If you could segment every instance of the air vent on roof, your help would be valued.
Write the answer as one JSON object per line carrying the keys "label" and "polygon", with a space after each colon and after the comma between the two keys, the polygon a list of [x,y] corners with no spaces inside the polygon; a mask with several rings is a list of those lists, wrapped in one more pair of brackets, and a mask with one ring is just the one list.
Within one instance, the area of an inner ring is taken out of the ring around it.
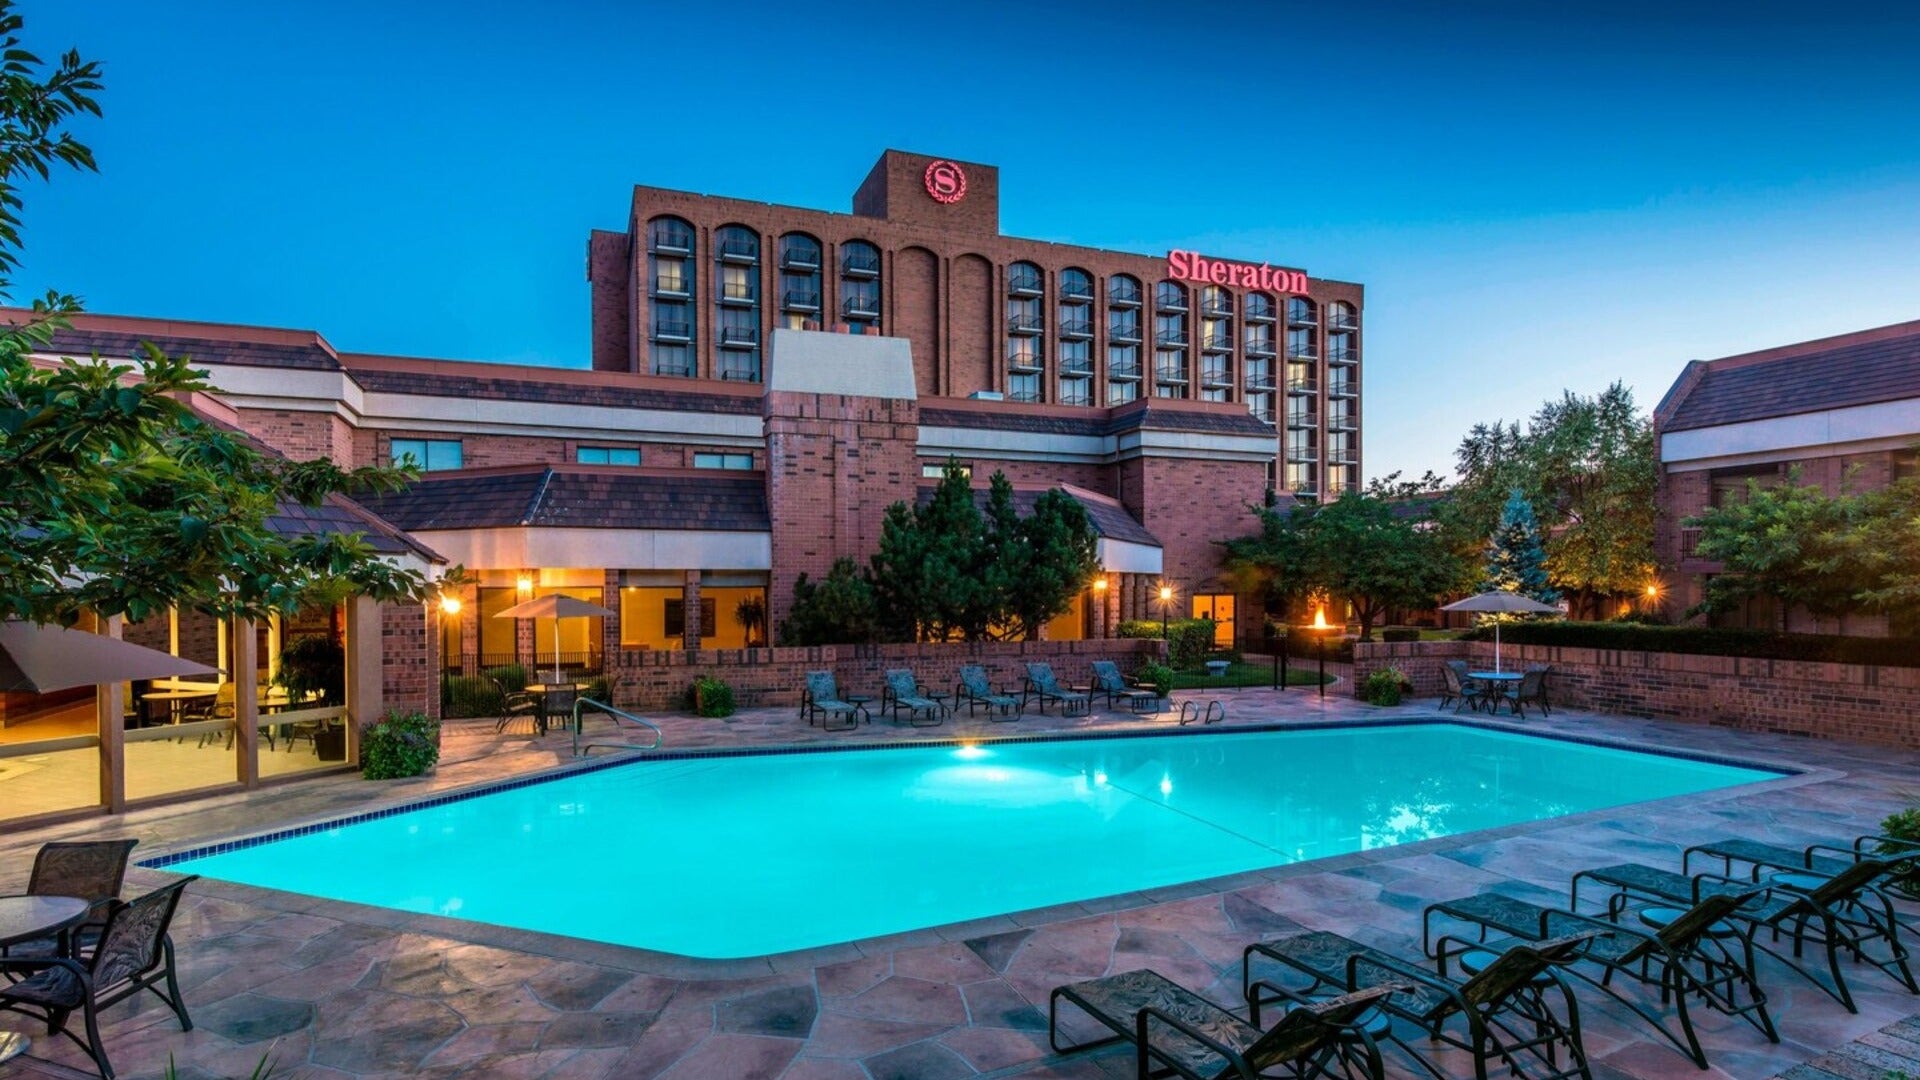
{"label": "air vent on roof", "polygon": [[978,390],[969,394],[969,398],[974,400],[991,401],[1001,401],[1005,400],[1003,392],[984,390]]}

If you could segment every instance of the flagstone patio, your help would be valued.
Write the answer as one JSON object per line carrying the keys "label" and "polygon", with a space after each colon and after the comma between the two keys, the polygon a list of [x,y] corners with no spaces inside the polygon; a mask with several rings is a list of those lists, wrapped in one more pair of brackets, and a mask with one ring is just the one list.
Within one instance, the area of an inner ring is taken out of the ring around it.
{"label": "flagstone patio", "polygon": [[[122,1077],[158,1076],[171,1056],[183,1077],[246,1077],[265,1055],[284,1077],[438,1076],[940,1080],[951,1077],[1096,1078],[1132,1075],[1126,1052],[1059,1057],[1046,1048],[1047,991],[1063,982],[1147,965],[1226,1004],[1236,1000],[1242,945],[1302,928],[1335,930],[1411,956],[1419,949],[1419,913],[1424,904],[1495,886],[1532,898],[1560,896],[1575,869],[1629,858],[1675,866],[1685,844],[1732,833],[1796,844],[1865,832],[1920,791],[1920,756],[1864,747],[1559,711],[1525,726],[1791,765],[1811,773],[1744,789],[1568,817],[763,959],[696,962],[622,947],[207,881],[193,884],[174,930],[194,1031],[183,1034],[158,1001],[116,1006],[103,1030]],[[139,836],[137,856],[417,798],[431,792],[568,766],[563,736],[494,735],[491,723],[453,722],[446,731],[446,759],[432,778],[377,785],[339,774],[194,804],[0,837],[0,893],[19,890],[37,844],[53,838]],[[1784,1040],[1772,1047],[1744,1024],[1707,1014],[1702,1033],[1715,1068],[1705,1075],[1592,993],[1581,997],[1597,1077],[1769,1076],[1880,1032],[1920,1009],[1920,1001],[1868,968],[1856,974],[1857,1016],[1774,964],[1763,972]],[[824,734],[783,709],[750,710],[731,721],[665,717],[667,748],[969,736],[1171,725],[1170,720],[1097,712],[1090,718],[1030,717],[1014,725],[962,717],[928,733],[877,722],[850,734]],[[1224,702],[1228,725],[1432,715],[1430,699],[1386,711],[1293,688],[1181,695]],[[78,1052],[39,1035],[31,1055],[0,1067],[0,1079],[82,1076]],[[130,891],[164,880],[162,873],[135,870]]]}

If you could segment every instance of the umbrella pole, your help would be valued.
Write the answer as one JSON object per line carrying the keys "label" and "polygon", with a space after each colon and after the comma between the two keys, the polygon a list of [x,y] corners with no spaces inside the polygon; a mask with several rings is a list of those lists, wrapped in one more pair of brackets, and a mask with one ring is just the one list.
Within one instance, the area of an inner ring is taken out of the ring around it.
{"label": "umbrella pole", "polygon": [[1501,673],[1501,647],[1500,643],[1501,627],[1500,621],[1496,620],[1496,653],[1495,674]]}
{"label": "umbrella pole", "polygon": [[555,617],[553,633],[555,654],[554,658],[555,664],[553,679],[553,683],[557,685],[561,682],[560,656],[559,647],[560,640],[559,629],[559,618]]}

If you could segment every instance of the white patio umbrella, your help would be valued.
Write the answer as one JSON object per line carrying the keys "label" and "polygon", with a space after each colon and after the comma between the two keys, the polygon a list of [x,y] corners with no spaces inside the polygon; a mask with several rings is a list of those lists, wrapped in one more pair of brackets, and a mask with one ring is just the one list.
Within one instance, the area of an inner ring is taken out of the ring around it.
{"label": "white patio umbrella", "polygon": [[0,621],[0,691],[43,693],[87,685],[153,679],[167,676],[220,674],[218,669],[196,661],[102,635],[16,620]]}
{"label": "white patio umbrella", "polygon": [[[1524,614],[1557,613],[1559,609],[1514,592],[1504,591],[1491,591],[1472,596],[1443,606],[1440,610],[1482,613],[1519,613]],[[1499,673],[1501,669],[1500,625],[1497,621],[1495,627],[1496,650],[1494,672]]]}
{"label": "white patio umbrella", "polygon": [[562,594],[549,594],[513,606],[498,613],[493,617],[521,619],[552,618],[555,655],[554,682],[560,682],[559,620],[563,618],[584,617],[604,618],[614,616],[615,612],[603,607]]}

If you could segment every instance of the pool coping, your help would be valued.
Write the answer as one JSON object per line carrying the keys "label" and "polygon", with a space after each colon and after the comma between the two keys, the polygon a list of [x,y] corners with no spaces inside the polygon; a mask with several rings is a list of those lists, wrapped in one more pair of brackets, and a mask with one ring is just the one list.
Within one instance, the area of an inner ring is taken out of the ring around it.
{"label": "pool coping", "polygon": [[326,913],[351,921],[679,978],[705,978],[794,971],[918,945],[935,944],[1235,890],[1303,874],[1338,872],[1383,860],[1439,853],[1517,835],[1548,825],[1561,828],[1632,808],[1643,813],[1680,800],[1712,801],[1843,778],[1847,772],[1777,760],[1763,750],[1747,757],[1538,728],[1492,718],[1469,718],[1438,713],[1167,729],[1159,728],[896,739],[881,743],[841,744],[830,743],[634,752],[592,761],[566,762],[507,780],[487,781],[348,814],[337,813],[210,842],[186,843],[134,862],[138,869],[170,874],[182,862],[531,786],[648,762],[1091,740],[1210,736],[1393,727],[1450,725],[1774,773],[1779,775],[1701,792],[1686,793],[1310,859],[1148,889],[1130,891],[876,936],[740,958],[709,958],[364,903],[210,878],[200,878],[196,890],[287,912]]}

